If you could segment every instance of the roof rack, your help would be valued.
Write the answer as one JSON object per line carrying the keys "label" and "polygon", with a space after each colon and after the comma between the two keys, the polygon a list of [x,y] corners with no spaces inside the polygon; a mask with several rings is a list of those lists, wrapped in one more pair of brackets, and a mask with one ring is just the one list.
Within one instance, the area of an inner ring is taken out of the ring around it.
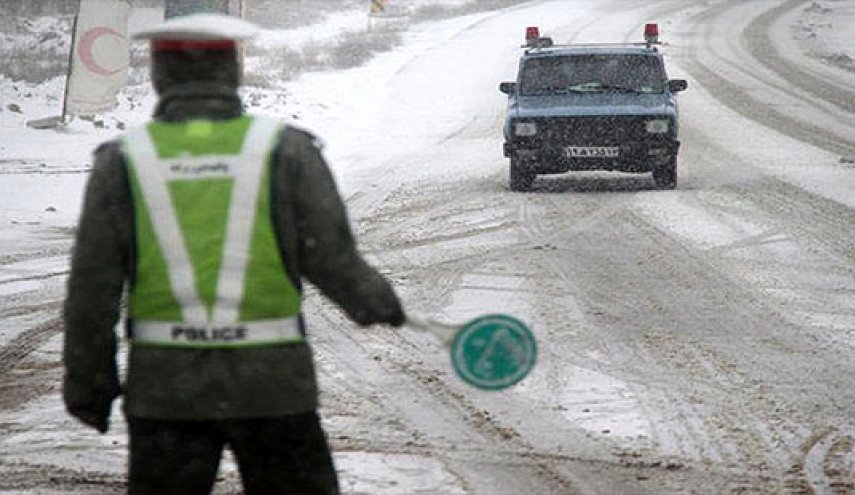
{"label": "roof rack", "polygon": [[584,48],[588,47],[592,48],[601,47],[643,47],[654,51],[658,51],[655,45],[659,45],[662,43],[629,42],[624,43],[579,43],[567,44],[541,43],[530,46],[524,46],[522,47],[527,48],[526,53],[537,50],[552,48]]}
{"label": "roof rack", "polygon": [[539,33],[539,28],[535,26],[530,26],[526,28],[525,38],[526,42],[522,47],[527,49],[526,53],[536,50],[548,48],[602,47],[615,46],[622,46],[626,47],[635,46],[642,46],[653,51],[658,51],[655,45],[661,45],[658,39],[658,25],[655,23],[646,23],[644,30],[644,42],[603,43],[556,44],[555,45],[551,37],[541,37]]}

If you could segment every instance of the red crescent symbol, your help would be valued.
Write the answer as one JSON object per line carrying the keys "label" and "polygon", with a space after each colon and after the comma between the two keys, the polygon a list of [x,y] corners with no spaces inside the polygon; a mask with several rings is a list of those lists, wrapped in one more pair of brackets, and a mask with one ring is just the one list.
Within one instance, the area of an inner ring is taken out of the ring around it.
{"label": "red crescent symbol", "polygon": [[108,35],[122,39],[126,39],[124,35],[108,27],[94,27],[85,32],[79,41],[77,49],[79,58],[87,69],[92,72],[99,75],[108,76],[118,73],[125,68],[124,66],[113,70],[107,69],[99,65],[96,61],[92,50],[95,43],[100,37]]}

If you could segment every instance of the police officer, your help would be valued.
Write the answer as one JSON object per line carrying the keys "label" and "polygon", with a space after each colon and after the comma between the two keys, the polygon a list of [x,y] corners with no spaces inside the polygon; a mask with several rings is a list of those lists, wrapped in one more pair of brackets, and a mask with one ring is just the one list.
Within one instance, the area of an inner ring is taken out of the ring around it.
{"label": "police officer", "polygon": [[[233,450],[247,494],[338,494],[338,484],[328,445],[317,414],[317,385],[301,307],[302,281],[309,280],[359,325],[403,325],[405,316],[391,285],[358,254],[344,207],[318,142],[309,132],[273,120],[244,114],[237,91],[240,77],[239,42],[252,36],[256,27],[239,19],[213,14],[199,14],[170,20],[136,37],[150,40],[153,84],[159,99],[151,122],[97,148],[77,231],[64,310],[65,325],[63,398],[70,415],[103,433],[108,429],[111,404],[121,393],[129,430],[129,494],[209,494],[224,446]],[[129,351],[126,381],[122,387],[117,368],[115,326],[119,318],[123,291],[127,291],[127,331]]]}

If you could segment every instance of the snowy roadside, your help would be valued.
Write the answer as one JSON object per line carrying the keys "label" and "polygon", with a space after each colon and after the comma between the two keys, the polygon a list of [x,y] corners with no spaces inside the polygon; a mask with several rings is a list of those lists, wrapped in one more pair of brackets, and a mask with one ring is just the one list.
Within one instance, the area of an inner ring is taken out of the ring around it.
{"label": "snowy roadside", "polygon": [[855,75],[855,47],[852,43],[851,33],[855,32],[855,3],[850,0],[822,0],[812,2],[809,6],[796,11],[791,22],[793,33],[793,39],[799,44],[802,51],[810,57],[820,60],[829,65],[851,72]]}
{"label": "snowy roadside", "polygon": [[[93,150],[98,143],[115,137],[126,128],[140,124],[149,118],[155,102],[155,96],[147,82],[128,86],[119,96],[116,110],[94,119],[75,119],[66,126],[51,130],[33,130],[26,126],[26,121],[60,114],[65,77],[55,77],[44,83],[29,83],[0,75],[0,172],[5,178],[0,184],[0,239],[5,239],[0,255],[28,250],[29,235],[21,233],[30,230],[39,242],[37,233],[47,228],[71,229],[77,216],[83,186]],[[341,39],[343,33],[358,33],[367,30],[368,17],[365,7],[330,14],[317,24],[286,30],[265,30],[250,50],[259,50],[266,55],[281,50],[311,50],[317,43],[328,48],[338,43],[353,42],[353,38]],[[304,91],[298,83],[283,80],[270,87],[246,87],[242,90],[249,109],[289,120],[300,119],[303,114],[317,115],[337,112],[326,100],[327,95]],[[68,22],[41,18],[27,24],[34,33],[43,28],[48,46],[41,45],[42,50],[61,52],[68,49],[63,40]],[[248,79],[261,78],[270,81],[273,77],[263,72],[270,69],[270,63],[251,56],[248,68]],[[468,0],[411,0],[407,5],[412,9],[441,5],[452,8],[467,4]],[[162,14],[156,9],[138,9],[131,18],[132,29],[151,22]],[[21,54],[38,38],[4,35],[3,42],[9,44],[22,43]],[[23,202],[17,191],[28,191]]]}
{"label": "snowy roadside", "polygon": [[[148,83],[130,85],[120,94],[114,111],[92,119],[75,118],[68,125],[52,130],[34,130],[26,126],[26,121],[60,114],[65,77],[55,77],[44,83],[17,81],[0,75],[0,172],[5,178],[0,184],[0,239],[5,239],[0,256],[28,250],[30,245],[44,241],[41,233],[46,229],[72,229],[76,219],[92,151],[101,142],[114,138],[126,128],[144,123],[151,114],[156,98]],[[274,83],[263,87],[248,85],[241,89],[249,111],[270,115],[305,126],[326,137],[346,135],[338,127],[338,118],[349,118],[334,101],[345,96],[354,80],[350,75],[337,76],[325,92],[302,80],[276,80],[270,73],[282,70],[288,59],[271,64],[257,56],[249,56],[247,79]],[[318,44],[328,48],[364,39],[342,36],[348,33],[364,33],[368,28],[368,17],[365,9],[353,9],[327,15],[320,23],[287,30],[264,30],[248,53],[275,54],[277,50],[314,50]],[[473,3],[469,0],[411,0],[407,3],[409,10],[437,8],[439,12],[449,12]],[[64,24],[42,18],[34,22],[33,30],[44,28],[53,45],[44,49],[61,51],[67,48],[61,42]],[[139,9],[132,17],[132,29],[153,21],[160,13],[155,9]],[[28,47],[34,38],[4,37],[4,43],[21,43]],[[18,191],[28,191],[23,202]],[[132,74],[132,78],[146,79],[145,75]],[[378,21],[375,29],[382,29],[383,21]],[[374,83],[356,80],[362,86]],[[323,123],[328,122],[334,127],[328,130]],[[348,106],[346,97],[340,101]],[[396,57],[390,52],[382,55]]]}
{"label": "snowy roadside", "polygon": [[[693,115],[698,119],[716,123],[717,132],[715,138],[725,148],[751,158],[750,164],[765,173],[825,198],[855,208],[855,198],[852,194],[852,174],[855,169],[855,156],[843,155],[804,143],[765,126],[754,126],[750,135],[744,134],[744,117],[727,106],[715,104],[701,108],[697,103],[712,100],[709,89],[692,80],[689,93],[680,97],[684,122]],[[855,75],[848,61],[855,58],[855,44],[852,37],[855,32],[855,2],[851,0],[820,0],[790,9],[771,26],[770,33],[781,58],[831,83],[850,88],[855,84]],[[723,58],[740,56],[736,47],[744,44],[735,30],[722,35],[731,37],[730,42],[722,42],[720,46],[733,48]],[[822,116],[832,128],[834,119],[851,122],[852,115],[828,106],[828,113]],[[768,94],[760,94],[759,98],[770,98],[766,103],[772,107],[779,105],[796,107],[802,103],[797,96],[787,95],[788,100],[777,102]],[[685,70],[672,58],[671,63],[671,74],[686,74]],[[693,171],[690,166],[684,168],[684,175],[690,178]],[[746,4],[740,8],[750,12],[751,6]],[[762,92],[751,87],[749,91]]]}

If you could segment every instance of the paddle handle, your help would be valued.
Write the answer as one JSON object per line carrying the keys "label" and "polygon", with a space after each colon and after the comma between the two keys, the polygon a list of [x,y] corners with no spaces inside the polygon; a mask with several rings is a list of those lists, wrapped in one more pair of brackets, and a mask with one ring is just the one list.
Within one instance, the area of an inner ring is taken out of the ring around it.
{"label": "paddle handle", "polygon": [[439,338],[444,346],[449,347],[453,341],[459,327],[454,325],[445,324],[429,318],[419,315],[408,314],[406,324],[414,328],[431,333]]}

